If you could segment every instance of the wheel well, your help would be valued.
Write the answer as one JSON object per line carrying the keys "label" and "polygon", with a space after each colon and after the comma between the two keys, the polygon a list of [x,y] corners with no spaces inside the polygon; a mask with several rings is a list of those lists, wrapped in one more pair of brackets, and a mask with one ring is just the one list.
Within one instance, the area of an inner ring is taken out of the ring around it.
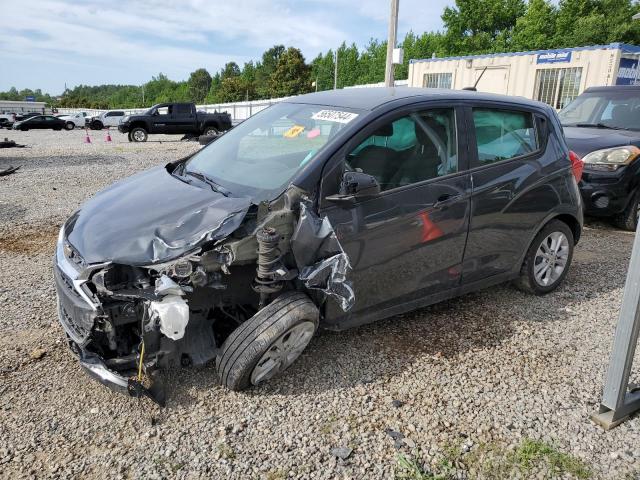
{"label": "wheel well", "polygon": [[130,127],[130,130],[132,130],[135,128],[142,128],[146,131],[147,131],[147,127],[145,123],[141,122],[135,122],[137,123],[133,123]]}
{"label": "wheel well", "polygon": [[211,121],[209,122],[208,122],[204,125],[203,130],[205,130],[210,127],[212,127],[216,129],[216,130],[220,130],[220,125],[217,123],[219,122]]}
{"label": "wheel well", "polygon": [[576,218],[571,215],[567,214],[562,214],[553,218],[564,222],[570,228],[573,234],[574,240],[574,245],[578,244],[581,234],[581,228],[580,224]]}

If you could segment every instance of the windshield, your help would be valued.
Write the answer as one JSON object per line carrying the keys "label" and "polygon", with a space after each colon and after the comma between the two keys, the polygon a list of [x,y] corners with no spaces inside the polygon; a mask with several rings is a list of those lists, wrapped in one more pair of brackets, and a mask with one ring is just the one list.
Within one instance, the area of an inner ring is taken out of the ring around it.
{"label": "windshield", "polygon": [[559,112],[559,116],[563,126],[593,127],[634,130],[640,130],[640,90],[626,90],[624,91],[608,91],[585,93],[581,95]]}
{"label": "windshield", "polygon": [[192,157],[185,166],[184,173],[194,172],[204,175],[233,195],[249,195],[256,202],[271,199],[285,188],[297,172],[316,156],[321,149],[340,131],[358,116],[358,112],[350,109],[303,104],[277,103],[238,125]]}

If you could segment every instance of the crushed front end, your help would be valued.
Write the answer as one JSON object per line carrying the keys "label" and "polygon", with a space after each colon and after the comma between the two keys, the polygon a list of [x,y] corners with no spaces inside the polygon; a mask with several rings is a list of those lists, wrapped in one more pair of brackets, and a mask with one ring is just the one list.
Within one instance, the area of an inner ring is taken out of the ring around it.
{"label": "crushed front end", "polygon": [[[304,193],[293,186],[274,202],[247,206],[241,213],[241,219],[225,231],[223,227],[237,210],[202,234],[194,235],[195,243],[181,243],[181,255],[170,260],[140,265],[127,264],[112,258],[107,261],[89,263],[70,241],[68,234],[76,220],[73,216],[61,230],[56,250],[54,271],[58,300],[58,313],[72,350],[78,355],[81,365],[93,377],[113,389],[135,396],[146,395],[160,404],[164,404],[164,391],[154,378],[160,369],[202,365],[213,359],[226,337],[282,291],[309,289],[320,304],[326,296],[334,296],[346,310],[354,303],[353,292],[344,278],[349,261],[342,250],[328,221],[317,218],[306,204]],[[169,245],[166,236],[160,239],[156,236],[162,229],[157,227],[155,236],[145,241]],[[175,226],[185,225],[190,219],[181,219]]]}

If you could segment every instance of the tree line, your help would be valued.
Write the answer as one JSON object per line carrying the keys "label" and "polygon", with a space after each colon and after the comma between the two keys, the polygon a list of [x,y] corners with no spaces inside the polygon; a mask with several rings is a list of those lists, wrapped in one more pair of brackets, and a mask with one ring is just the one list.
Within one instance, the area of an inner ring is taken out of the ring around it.
{"label": "tree line", "polygon": [[[618,42],[640,45],[640,22],[631,20],[632,15],[640,11],[638,0],[560,0],[557,5],[548,0],[456,0],[455,6],[445,8],[442,14],[444,30],[436,32],[407,33],[398,46],[404,48],[404,63],[395,67],[396,79],[407,79],[409,59],[571,47]],[[161,72],[143,85],[119,85],[79,86],[67,90],[58,98],[37,90],[18,90],[14,87],[7,92],[0,92],[0,100],[23,100],[29,94],[54,106],[96,108],[131,108],[167,102],[219,103],[280,97],[334,88],[335,50],[330,50],[319,54],[308,63],[298,48],[275,45],[264,52],[259,60],[247,62],[241,67],[235,62],[229,62],[219,71],[212,75],[204,68],[195,69],[186,81],[173,81]],[[337,88],[384,81],[386,42],[372,38],[364,48],[344,43],[337,48],[338,65]]]}

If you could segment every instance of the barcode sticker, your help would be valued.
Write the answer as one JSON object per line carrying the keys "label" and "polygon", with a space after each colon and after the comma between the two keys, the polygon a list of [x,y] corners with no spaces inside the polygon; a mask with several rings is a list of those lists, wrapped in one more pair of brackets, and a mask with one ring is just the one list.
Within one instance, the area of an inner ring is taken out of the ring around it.
{"label": "barcode sticker", "polygon": [[359,115],[356,113],[342,111],[330,110],[321,110],[312,115],[312,120],[321,120],[346,124],[354,119]]}

